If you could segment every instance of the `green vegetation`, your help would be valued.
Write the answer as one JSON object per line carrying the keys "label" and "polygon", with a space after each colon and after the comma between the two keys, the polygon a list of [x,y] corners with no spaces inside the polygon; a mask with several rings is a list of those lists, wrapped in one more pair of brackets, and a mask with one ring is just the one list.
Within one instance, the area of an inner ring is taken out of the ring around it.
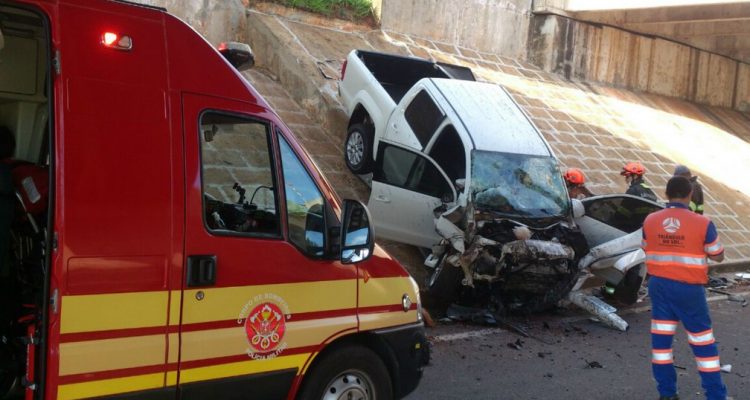
{"label": "green vegetation", "polygon": [[372,0],[265,0],[268,1],[317,13],[332,17],[354,20],[362,20],[372,16]]}

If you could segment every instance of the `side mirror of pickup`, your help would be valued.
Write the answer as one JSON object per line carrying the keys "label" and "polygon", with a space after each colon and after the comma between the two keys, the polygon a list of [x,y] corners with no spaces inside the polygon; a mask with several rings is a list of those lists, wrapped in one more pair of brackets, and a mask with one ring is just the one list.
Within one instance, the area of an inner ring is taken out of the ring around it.
{"label": "side mirror of pickup", "polygon": [[244,71],[253,67],[254,65],[254,55],[250,46],[244,43],[234,42],[223,42],[218,46],[218,50],[229,62],[232,65],[239,71]]}
{"label": "side mirror of pickup", "polygon": [[576,199],[571,199],[573,218],[576,219],[583,217],[585,214],[585,208],[583,204],[580,200]]}
{"label": "side mirror of pickup", "polygon": [[364,261],[371,257],[374,247],[374,232],[371,223],[370,213],[366,206],[359,201],[347,199],[345,200],[342,214],[343,218],[341,230],[341,262],[344,264],[350,264]]}

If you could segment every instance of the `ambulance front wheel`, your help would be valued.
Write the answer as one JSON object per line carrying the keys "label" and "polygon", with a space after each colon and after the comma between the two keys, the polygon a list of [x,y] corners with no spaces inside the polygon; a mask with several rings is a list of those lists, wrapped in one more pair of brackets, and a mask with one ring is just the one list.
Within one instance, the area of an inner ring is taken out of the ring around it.
{"label": "ambulance front wheel", "polygon": [[366,347],[349,345],[338,348],[316,364],[304,383],[299,396],[298,400],[339,400],[352,399],[375,400],[391,400],[393,396],[390,377],[385,365],[380,357]]}

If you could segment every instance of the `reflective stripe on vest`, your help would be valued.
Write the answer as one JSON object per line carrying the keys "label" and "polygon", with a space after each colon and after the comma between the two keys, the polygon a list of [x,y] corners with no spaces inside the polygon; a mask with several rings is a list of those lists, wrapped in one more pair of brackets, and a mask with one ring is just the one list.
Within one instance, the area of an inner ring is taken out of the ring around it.
{"label": "reflective stripe on vest", "polygon": [[691,345],[702,346],[709,345],[715,343],[715,338],[711,329],[698,333],[694,333],[688,332],[688,341]]}
{"label": "reflective stripe on vest", "polygon": [[669,208],[651,214],[645,219],[643,228],[645,237],[646,266],[651,275],[692,284],[704,284],[708,282],[705,238],[707,229],[710,222],[707,218],[683,208]]}
{"label": "reflective stripe on vest", "polygon": [[697,365],[699,372],[719,372],[721,367],[720,363],[719,356],[715,356],[713,357],[696,357]]}
{"label": "reflective stripe on vest", "polygon": [[705,256],[701,257],[692,257],[680,255],[672,254],[648,254],[645,260],[657,263],[666,263],[683,264],[687,266],[702,266],[707,265],[707,261]]}
{"label": "reflective stripe on vest", "polygon": [[673,353],[671,349],[662,350],[654,349],[652,351],[652,363],[657,364],[673,364]]}

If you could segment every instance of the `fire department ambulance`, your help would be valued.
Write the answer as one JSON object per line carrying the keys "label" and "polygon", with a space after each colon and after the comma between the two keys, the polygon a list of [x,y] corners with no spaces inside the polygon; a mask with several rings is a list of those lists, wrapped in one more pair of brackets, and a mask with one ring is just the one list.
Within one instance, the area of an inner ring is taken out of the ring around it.
{"label": "fire department ambulance", "polygon": [[396,261],[374,244],[368,211],[360,202],[340,200],[280,118],[238,72],[254,62],[248,46],[234,43],[214,49],[186,24],[160,9],[111,0],[4,0],[0,2],[0,147],[0,307],[0,398],[51,399],[106,398],[133,399],[387,399],[401,397],[415,389],[428,358],[416,284]]}

